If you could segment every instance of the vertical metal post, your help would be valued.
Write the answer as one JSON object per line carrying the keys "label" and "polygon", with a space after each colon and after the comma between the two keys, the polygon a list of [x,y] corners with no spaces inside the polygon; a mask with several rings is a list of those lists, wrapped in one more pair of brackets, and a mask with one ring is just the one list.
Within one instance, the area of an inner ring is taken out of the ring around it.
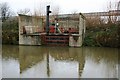
{"label": "vertical metal post", "polygon": [[48,9],[50,9],[50,5],[47,6],[47,10],[46,21],[46,32],[49,33],[49,13],[50,13],[52,12]]}

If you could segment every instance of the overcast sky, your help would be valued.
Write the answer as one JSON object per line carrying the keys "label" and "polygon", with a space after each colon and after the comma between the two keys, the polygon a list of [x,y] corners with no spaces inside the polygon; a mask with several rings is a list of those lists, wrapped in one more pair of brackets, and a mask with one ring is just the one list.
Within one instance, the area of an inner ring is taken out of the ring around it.
{"label": "overcast sky", "polygon": [[46,6],[46,5],[50,5],[52,9],[56,7],[59,7],[60,8],[59,12],[62,13],[71,13],[77,11],[75,12],[80,12],[84,13],[91,12],[106,11],[107,10],[107,6],[110,2],[110,1],[114,3],[115,2],[120,1],[118,0],[0,0],[0,2],[8,2],[9,6],[11,7],[14,12],[16,12],[21,9],[28,8],[32,11],[34,11],[36,9],[42,9],[43,11],[43,13],[46,9],[45,10]]}

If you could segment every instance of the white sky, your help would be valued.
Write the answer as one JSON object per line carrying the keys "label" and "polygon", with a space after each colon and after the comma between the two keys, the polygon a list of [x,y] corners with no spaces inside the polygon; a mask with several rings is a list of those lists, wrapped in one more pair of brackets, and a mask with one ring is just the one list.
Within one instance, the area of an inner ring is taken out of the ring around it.
{"label": "white sky", "polygon": [[80,12],[84,13],[89,12],[106,11],[107,9],[107,7],[110,2],[110,1],[112,2],[116,2],[120,0],[1,0],[0,1],[1,2],[8,2],[9,6],[11,7],[14,12],[16,12],[21,9],[28,8],[32,11],[34,11],[36,9],[42,9],[43,13],[44,12],[46,11],[46,7],[49,3],[51,7],[51,8],[55,8],[56,6],[60,8],[60,11],[58,12],[66,14],[64,13],[72,13],[76,11],[76,12]]}

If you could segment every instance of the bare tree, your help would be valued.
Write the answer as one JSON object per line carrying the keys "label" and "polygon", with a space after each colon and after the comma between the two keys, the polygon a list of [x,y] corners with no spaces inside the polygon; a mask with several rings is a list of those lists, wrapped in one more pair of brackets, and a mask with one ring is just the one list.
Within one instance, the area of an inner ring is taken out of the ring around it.
{"label": "bare tree", "polygon": [[17,12],[18,14],[22,14],[26,15],[26,14],[30,13],[30,9],[26,8],[24,9],[22,9]]}
{"label": "bare tree", "polygon": [[79,17],[79,15],[77,14],[79,14],[77,10],[73,10],[71,13],[74,19]]}
{"label": "bare tree", "polygon": [[60,10],[59,6],[54,6],[52,9],[52,14],[54,15],[58,15],[60,11]]}
{"label": "bare tree", "polygon": [[34,9],[33,15],[35,16],[39,16],[44,17],[42,16],[46,15],[46,7],[47,3],[42,1],[43,0],[40,0],[40,2],[36,4],[34,3],[35,4]]}
{"label": "bare tree", "polygon": [[119,13],[119,6],[120,2],[113,2],[115,3],[110,2],[107,8],[109,13],[108,20],[109,23],[116,23],[118,17],[119,16],[115,15]]}
{"label": "bare tree", "polygon": [[57,18],[60,12],[60,7],[57,5],[53,5],[55,6],[52,6],[51,12],[52,11],[53,18]]}
{"label": "bare tree", "polygon": [[77,14],[77,10],[74,10],[70,13],[73,14]]}
{"label": "bare tree", "polygon": [[117,5],[117,10],[120,10],[120,0]]}
{"label": "bare tree", "polygon": [[44,14],[41,10],[43,9],[37,8],[39,9],[35,9],[33,15],[36,16],[43,16]]}
{"label": "bare tree", "polygon": [[12,17],[12,11],[11,11],[9,6],[8,3],[4,2],[6,3],[1,3],[0,6],[0,12],[2,20],[2,22],[6,21],[11,15]]}

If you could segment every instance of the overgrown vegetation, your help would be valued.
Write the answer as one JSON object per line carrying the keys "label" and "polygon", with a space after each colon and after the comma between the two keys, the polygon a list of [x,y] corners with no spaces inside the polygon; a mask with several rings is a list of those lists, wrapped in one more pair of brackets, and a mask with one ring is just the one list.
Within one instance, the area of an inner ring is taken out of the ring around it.
{"label": "overgrown vegetation", "polygon": [[110,26],[104,27],[106,26],[102,27],[88,28],[87,28],[86,32],[86,36],[84,40],[84,46],[97,46],[102,47],[100,46],[109,47],[116,47],[120,46],[119,41],[119,36],[118,31],[119,29],[118,28],[120,27],[115,24],[111,24]]}
{"label": "overgrown vegetation", "polygon": [[[120,7],[118,6],[120,6],[120,2],[115,3],[117,4],[112,4],[110,1],[110,4],[108,6],[108,15],[106,16],[102,16],[102,17],[97,15],[97,16],[92,15],[86,18],[87,21],[86,26],[87,27],[86,30],[86,36],[84,40],[84,45],[87,46],[97,46],[112,47],[120,47],[120,34],[119,36],[120,30],[120,19],[118,18],[120,18],[117,14],[116,16],[117,12],[119,14]],[[116,11],[116,14],[114,14],[114,11]]]}
{"label": "overgrown vegetation", "polygon": [[0,12],[2,13],[0,13],[2,21],[2,43],[5,44],[18,44],[18,38],[19,40],[18,35],[19,35],[18,32],[18,21],[17,17],[12,14],[15,13],[11,10],[8,4],[9,3],[0,3]]}
{"label": "overgrown vegetation", "polygon": [[5,44],[18,44],[19,36],[18,26],[18,22],[17,17],[12,18],[14,19],[7,20],[3,22],[2,27],[2,43]]}

